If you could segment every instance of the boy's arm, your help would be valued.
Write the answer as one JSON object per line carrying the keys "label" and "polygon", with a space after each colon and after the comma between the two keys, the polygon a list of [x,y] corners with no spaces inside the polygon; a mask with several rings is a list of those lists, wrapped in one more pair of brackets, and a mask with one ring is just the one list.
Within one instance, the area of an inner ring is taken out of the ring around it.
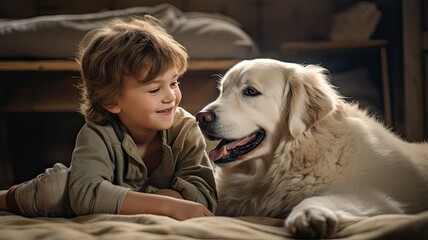
{"label": "boy's arm", "polygon": [[183,220],[196,217],[213,216],[214,214],[201,204],[194,202],[172,197],[161,195],[145,193],[138,192],[128,191],[125,196],[123,203],[120,210],[120,214],[151,214],[168,216],[174,218],[178,220]]}
{"label": "boy's arm", "polygon": [[206,145],[205,140],[196,122],[189,120],[182,128],[184,139],[182,139],[182,150],[177,157],[176,173],[172,184],[172,188],[180,193],[184,199],[197,202],[202,204],[212,211],[215,211],[217,204],[217,195],[214,174],[214,170],[206,152]]}
{"label": "boy's arm", "polygon": [[114,163],[119,164],[123,162],[118,158],[122,157],[116,153],[113,146],[118,146],[119,141],[116,142],[110,139],[110,136],[105,129],[96,125],[86,124],[80,131],[76,139],[76,144],[72,156],[72,160],[70,166],[70,172],[68,190],[70,205],[75,214],[80,215],[84,215],[96,213],[118,213],[126,194],[130,189],[123,186],[113,184],[115,177],[115,171],[121,172]]}
{"label": "boy's arm", "polygon": [[152,193],[154,193],[155,194],[167,196],[177,198],[179,199],[183,199],[183,197],[180,193],[175,190],[171,189],[160,189],[158,190]]}

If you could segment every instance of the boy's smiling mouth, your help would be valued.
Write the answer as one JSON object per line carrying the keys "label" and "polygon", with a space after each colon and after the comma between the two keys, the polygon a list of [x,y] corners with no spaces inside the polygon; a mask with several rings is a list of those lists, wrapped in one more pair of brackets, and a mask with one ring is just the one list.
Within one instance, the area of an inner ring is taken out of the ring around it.
{"label": "boy's smiling mouth", "polygon": [[169,108],[162,110],[156,111],[156,113],[167,114],[171,113],[173,108],[172,106],[171,108]]}

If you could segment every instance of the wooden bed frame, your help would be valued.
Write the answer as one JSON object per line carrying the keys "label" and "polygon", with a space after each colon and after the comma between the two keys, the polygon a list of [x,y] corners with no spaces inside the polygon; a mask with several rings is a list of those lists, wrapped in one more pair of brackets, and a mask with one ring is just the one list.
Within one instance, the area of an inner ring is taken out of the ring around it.
{"label": "wooden bed frame", "polygon": [[[76,60],[5,60],[1,61],[0,59],[0,71],[75,71],[78,67]],[[203,59],[199,59],[197,60],[191,60],[189,63],[188,71],[196,71],[219,70],[225,70],[229,68],[240,60],[234,59],[219,59],[215,60]]]}

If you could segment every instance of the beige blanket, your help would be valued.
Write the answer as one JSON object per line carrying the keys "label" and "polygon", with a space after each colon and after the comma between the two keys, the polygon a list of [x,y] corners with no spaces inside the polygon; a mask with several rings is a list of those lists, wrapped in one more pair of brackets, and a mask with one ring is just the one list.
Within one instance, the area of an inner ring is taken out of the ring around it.
{"label": "beige blanket", "polygon": [[[17,239],[44,239],[48,240],[63,239],[83,240],[88,239],[112,239],[116,240],[135,239],[251,239],[290,239],[289,235],[281,226],[283,221],[279,219],[259,217],[242,217],[238,218],[224,217],[205,217],[182,221],[177,221],[167,217],[143,214],[130,216],[105,214],[96,214],[69,219],[63,218],[28,218],[11,214],[7,212],[0,212],[0,239],[12,240]],[[340,231],[334,238],[348,239],[428,239],[428,212],[415,215],[386,215],[373,217],[350,226]]]}

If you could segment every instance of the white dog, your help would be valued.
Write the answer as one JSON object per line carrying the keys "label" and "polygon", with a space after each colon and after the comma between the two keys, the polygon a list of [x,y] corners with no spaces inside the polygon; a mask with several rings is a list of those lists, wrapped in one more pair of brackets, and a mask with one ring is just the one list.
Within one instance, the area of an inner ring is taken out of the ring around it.
{"label": "white dog", "polygon": [[304,237],[330,237],[344,226],[371,216],[390,213],[415,213],[428,209],[428,145],[405,142],[355,104],[346,103],[329,82],[324,68],[313,65],[306,66],[269,59],[254,59],[240,62],[229,70],[220,82],[220,96],[197,114],[200,127],[208,139],[222,141],[209,155],[217,165],[219,201],[218,214],[232,216],[254,215],[285,218],[285,229],[295,236]]}

